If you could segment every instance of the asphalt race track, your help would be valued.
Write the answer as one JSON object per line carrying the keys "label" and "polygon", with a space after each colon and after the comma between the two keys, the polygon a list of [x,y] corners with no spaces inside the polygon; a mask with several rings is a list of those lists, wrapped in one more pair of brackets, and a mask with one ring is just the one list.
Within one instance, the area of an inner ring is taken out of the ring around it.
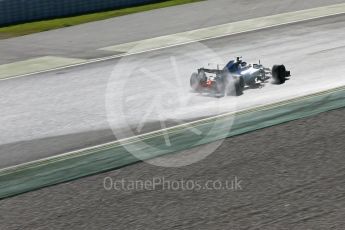
{"label": "asphalt race track", "polygon": [[0,64],[9,63],[30,58],[48,55],[78,58],[95,58],[109,55],[109,53],[97,49],[102,47],[134,41],[191,30],[232,22],[265,16],[335,4],[344,2],[344,0],[286,0],[282,1],[260,0],[209,0],[191,4],[183,5],[129,15],[106,20],[88,23],[77,26],[69,27],[56,30],[9,39],[0,40],[0,47],[1,53],[0,60]]}
{"label": "asphalt race track", "polygon": [[[183,46],[166,49],[109,61],[96,63],[73,68],[4,81],[0,85],[0,125],[0,138],[1,142],[0,157],[0,167],[8,166],[33,160],[96,144],[107,142],[115,138],[108,124],[107,113],[124,114],[125,120],[110,120],[116,134],[124,133],[123,128],[128,125],[139,133],[161,128],[165,125],[161,123],[167,121],[172,125],[225,112],[234,111],[307,94],[345,84],[345,79],[340,76],[345,72],[344,62],[345,34],[338,28],[345,28],[345,16],[341,15],[328,18],[215,39]],[[293,75],[292,79],[282,86],[267,84],[262,88],[246,90],[240,98],[233,97],[219,98],[212,96],[191,93],[189,87],[189,76],[197,67],[206,66],[209,62],[218,63],[239,55],[248,58],[250,62],[256,62],[260,59],[267,66],[283,63],[290,69]]]}
{"label": "asphalt race track", "polygon": [[[160,229],[321,229],[344,229],[345,199],[344,186],[345,182],[344,153],[345,124],[344,109],[325,113],[306,119],[302,119],[265,129],[226,139],[218,150],[204,160],[189,166],[180,168],[157,167],[146,163],[139,163],[117,170],[85,178],[32,192],[0,201],[1,229],[8,229]],[[114,180],[126,180],[151,181],[155,178],[163,178],[167,181],[180,181],[233,180],[237,176],[241,187],[233,190],[197,190],[179,189],[163,190],[163,186],[157,186],[155,190],[112,190],[108,191],[103,188],[104,177],[110,177]]]}
{"label": "asphalt race track", "polygon": [[[345,57],[345,14],[317,20],[256,31],[132,56],[121,60],[117,59],[27,77],[0,81],[0,168],[30,161],[114,140],[117,134],[127,135],[126,124],[137,133],[145,132],[225,112],[236,111],[344,85]],[[159,167],[145,162],[8,198],[0,201],[0,229],[282,229],[343,229],[345,225],[345,154],[345,109],[340,109],[226,139],[217,150],[206,158],[194,164],[178,168]],[[121,25],[125,22],[135,26],[132,41],[234,21],[343,2],[339,0],[287,1],[239,1],[237,6],[226,11],[226,7],[211,8],[214,2],[223,6],[229,5],[229,0],[215,0],[170,8],[112,19],[49,32],[0,41],[1,64],[42,55],[65,55],[69,57],[92,58],[104,55],[101,51],[94,52],[96,48],[125,42],[134,29]],[[191,93],[189,89],[189,78],[192,71],[211,62],[218,63],[239,55],[255,63],[260,59],[266,66],[283,63],[291,70],[293,77],[283,86],[268,84],[260,88],[248,90],[239,98],[232,97],[218,98],[213,95]],[[204,182],[208,180],[224,182],[236,179],[242,181],[239,189],[163,189],[162,185],[153,190],[106,190],[103,183],[106,176],[118,181],[151,181],[157,178],[172,182],[181,181]],[[114,114],[125,114],[126,120],[110,119],[110,128],[107,115],[110,109]],[[174,159],[184,159],[185,152],[173,154]],[[202,152],[210,146],[206,145],[193,149]],[[167,24],[154,19],[166,16]],[[254,14],[246,15],[242,9],[250,10]],[[197,12],[205,12],[196,21]],[[177,12],[189,17],[176,17]],[[113,32],[109,25],[120,29]],[[120,88],[112,88],[114,81]],[[163,160],[170,160],[170,156],[164,156]],[[206,13],[209,8],[215,12]]]}

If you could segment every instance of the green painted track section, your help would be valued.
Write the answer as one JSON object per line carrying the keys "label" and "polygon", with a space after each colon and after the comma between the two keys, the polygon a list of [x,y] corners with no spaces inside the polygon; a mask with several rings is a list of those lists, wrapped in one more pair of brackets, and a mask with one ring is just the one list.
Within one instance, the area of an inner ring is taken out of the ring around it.
{"label": "green painted track section", "polygon": [[[12,196],[44,187],[76,179],[98,173],[123,167],[141,161],[136,157],[127,151],[129,150],[137,156],[139,155],[141,160],[149,159],[166,154],[172,153],[225,138],[268,127],[290,121],[314,115],[331,110],[345,107],[345,86],[310,95],[255,108],[235,113],[222,115],[197,121],[184,125],[154,132],[136,137],[91,148],[33,162],[0,170],[0,199]],[[167,146],[164,137],[167,132],[170,138],[171,146]],[[200,130],[202,134],[197,135],[192,133],[190,127]],[[229,129],[229,124],[234,120],[231,129]]]}

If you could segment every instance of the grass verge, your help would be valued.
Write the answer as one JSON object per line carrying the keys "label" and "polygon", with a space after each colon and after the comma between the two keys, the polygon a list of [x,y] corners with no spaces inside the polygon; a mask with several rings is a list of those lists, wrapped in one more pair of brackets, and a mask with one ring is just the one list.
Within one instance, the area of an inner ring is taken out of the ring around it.
{"label": "grass verge", "polygon": [[8,26],[0,28],[0,39],[2,39],[25,35],[35,33],[76,25],[89,22],[102,20],[125,15],[156,9],[172,6],[190,3],[202,1],[204,0],[168,0],[162,2],[144,5],[101,12],[62,18],[46,20],[26,23],[15,25]]}

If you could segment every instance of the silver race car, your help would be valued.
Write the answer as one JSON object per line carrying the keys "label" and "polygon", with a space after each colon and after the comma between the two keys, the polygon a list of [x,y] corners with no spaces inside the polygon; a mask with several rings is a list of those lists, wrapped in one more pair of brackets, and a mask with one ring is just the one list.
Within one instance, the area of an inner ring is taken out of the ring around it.
{"label": "silver race car", "polygon": [[209,92],[220,96],[231,95],[237,96],[242,95],[245,88],[255,88],[264,83],[267,83],[269,79],[273,79],[272,84],[283,84],[291,76],[290,71],[287,71],[284,65],[274,65],[272,69],[264,67],[259,60],[259,64],[250,64],[242,60],[241,57],[237,57],[236,60],[231,60],[221,70],[218,65],[216,69],[205,68],[201,68],[196,72],[192,74],[190,81],[191,88],[196,92]]}

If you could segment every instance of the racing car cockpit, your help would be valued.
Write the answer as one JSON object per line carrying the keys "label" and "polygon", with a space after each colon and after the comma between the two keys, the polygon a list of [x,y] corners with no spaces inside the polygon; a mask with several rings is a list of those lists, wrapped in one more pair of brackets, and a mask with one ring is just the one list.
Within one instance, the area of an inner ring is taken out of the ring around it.
{"label": "racing car cockpit", "polygon": [[237,61],[233,60],[232,60],[225,66],[224,70],[229,72],[232,73],[238,73],[242,70],[241,69],[246,67],[247,65],[247,63],[242,61],[240,57],[237,57],[236,60]]}

